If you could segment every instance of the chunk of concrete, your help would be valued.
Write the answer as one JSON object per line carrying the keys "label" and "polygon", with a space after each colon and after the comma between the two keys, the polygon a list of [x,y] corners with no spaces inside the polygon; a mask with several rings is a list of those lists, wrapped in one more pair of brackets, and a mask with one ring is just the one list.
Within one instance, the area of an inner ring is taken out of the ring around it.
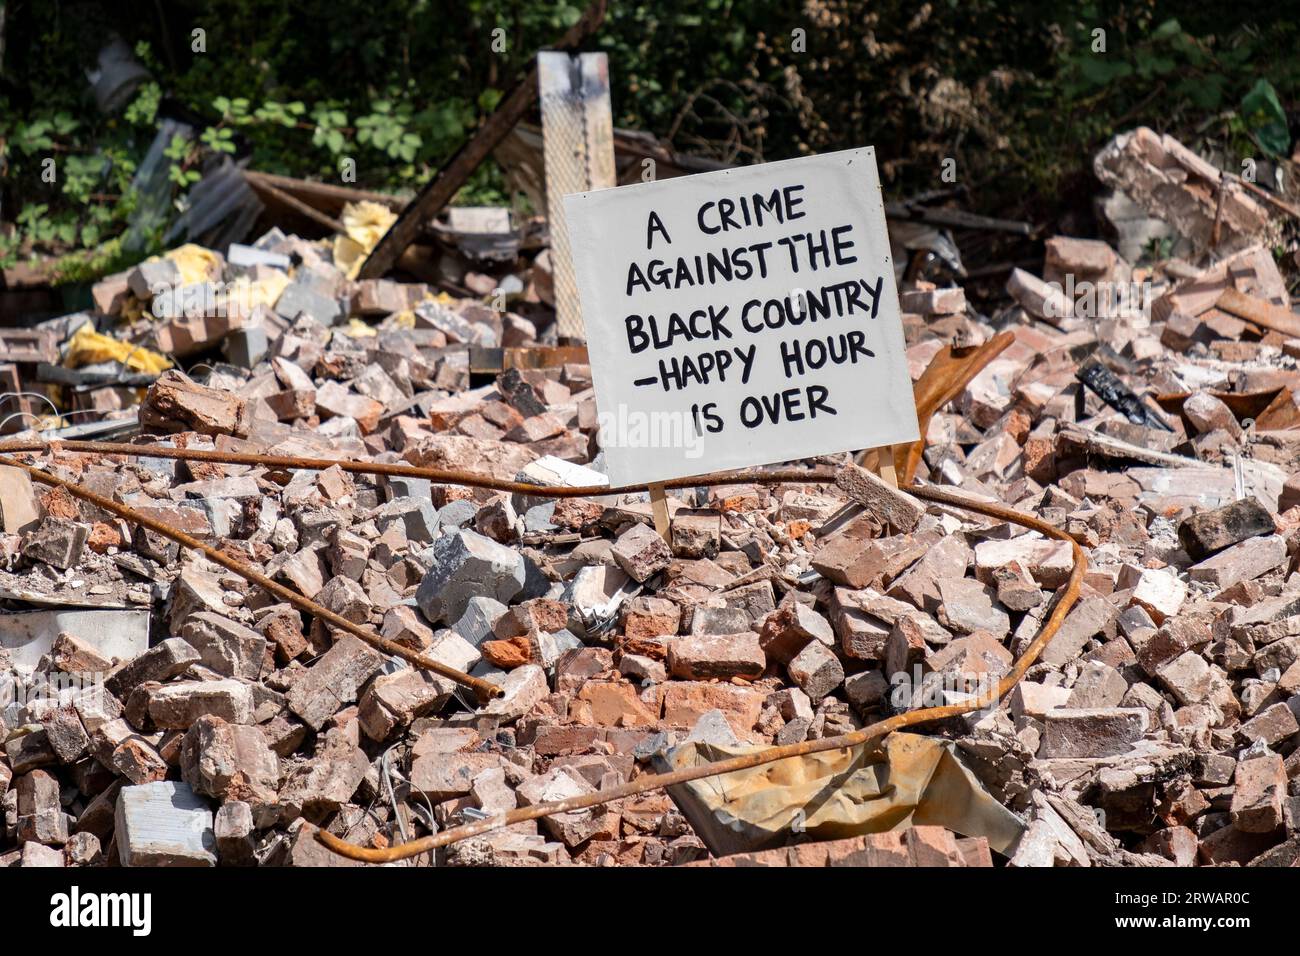
{"label": "chunk of concrete", "polygon": [[164,781],[135,786],[123,787],[118,796],[115,820],[115,832],[120,862],[124,866],[214,866],[217,862],[213,815],[206,802],[194,793],[189,784]]}
{"label": "chunk of concrete", "polygon": [[431,567],[422,579],[416,594],[416,600],[426,617],[435,622],[450,622],[459,619],[465,612],[471,599],[476,596],[487,596],[506,604],[523,590],[525,581],[525,566],[522,556],[516,551],[470,530],[458,530],[439,539],[430,551]]}

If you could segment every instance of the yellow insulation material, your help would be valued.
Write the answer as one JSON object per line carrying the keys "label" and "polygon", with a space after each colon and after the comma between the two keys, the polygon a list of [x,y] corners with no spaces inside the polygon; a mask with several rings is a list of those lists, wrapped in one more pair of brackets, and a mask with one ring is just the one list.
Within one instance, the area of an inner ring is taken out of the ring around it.
{"label": "yellow insulation material", "polygon": [[64,363],[68,368],[77,368],[85,365],[108,361],[116,361],[136,371],[144,373],[159,373],[171,367],[173,363],[160,353],[98,333],[89,323],[81,326],[69,341],[68,351]]}
{"label": "yellow insulation material", "polygon": [[350,279],[356,278],[364,261],[396,219],[396,214],[383,205],[366,200],[345,205],[341,217],[346,233],[335,236],[333,250],[334,264],[345,272]]}
{"label": "yellow insulation material", "polygon": [[218,254],[206,248],[193,244],[186,244],[166,252],[163,257],[175,263],[180,273],[181,285],[185,285],[220,280],[223,262]]}

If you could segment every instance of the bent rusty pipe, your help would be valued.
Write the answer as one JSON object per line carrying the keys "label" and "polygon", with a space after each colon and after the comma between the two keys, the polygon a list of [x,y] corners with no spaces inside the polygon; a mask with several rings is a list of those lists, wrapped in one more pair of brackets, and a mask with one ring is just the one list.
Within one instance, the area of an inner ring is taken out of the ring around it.
{"label": "bent rusty pipe", "polygon": [[560,813],[585,809],[657,789],[754,767],[784,759],[857,746],[910,726],[962,715],[994,704],[1013,689],[1051,641],[1077,599],[1088,561],[1080,545],[1068,534],[1035,517],[1007,507],[975,501],[939,489],[912,486],[906,489],[918,498],[1008,521],[1071,544],[1074,566],[1053,610],[1032,642],[994,689],[974,702],[925,708],[893,716],[848,734],[825,739],[775,747],[698,766],[645,777],[599,792],[512,810],[407,843],[383,849],[358,846],[323,830],[317,830],[316,839],[335,853],[354,860],[370,863],[384,863],[407,859],[506,826]]}
{"label": "bent rusty pipe", "polygon": [[39,483],[63,489],[74,496],[202,554],[209,560],[259,586],[297,608],[349,633],[378,650],[401,657],[414,665],[434,672],[475,691],[483,702],[503,693],[498,686],[480,678],[473,677],[425,655],[376,634],[354,623],[217,549],[157,520],[42,470],[0,454],[0,465],[21,469]]}

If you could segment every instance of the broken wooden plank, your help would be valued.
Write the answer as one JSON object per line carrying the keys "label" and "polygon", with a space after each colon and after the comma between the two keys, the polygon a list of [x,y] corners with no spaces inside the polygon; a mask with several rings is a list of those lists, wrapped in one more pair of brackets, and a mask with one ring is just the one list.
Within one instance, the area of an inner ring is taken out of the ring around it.
{"label": "broken wooden plank", "polygon": [[[459,148],[449,161],[407,206],[373,250],[361,268],[358,279],[380,278],[391,269],[425,224],[441,211],[482,162],[531,108],[537,96],[537,70],[535,65],[523,80],[515,86],[469,140]],[[595,0],[577,23],[567,31],[554,48],[571,49],[597,29],[605,19],[606,0]]]}
{"label": "broken wooden plank", "polygon": [[267,180],[246,175],[246,179],[254,191],[294,211],[321,226],[334,232],[347,232],[343,223],[323,213],[281,189]]}
{"label": "broken wooden plank", "polygon": [[921,439],[909,445],[897,444],[893,446],[893,455],[898,479],[905,485],[911,483],[924,451],[926,434],[931,418],[945,404],[958,396],[967,385],[992,361],[1015,342],[1015,334],[1005,330],[976,348],[958,348],[948,345],[935,354],[925,371],[914,384],[914,397]]}
{"label": "broken wooden plank", "polygon": [[927,207],[911,205],[904,203],[887,203],[885,207],[887,216],[893,219],[922,222],[931,225],[965,229],[998,231],[1027,236],[1033,233],[1032,225],[1027,222],[985,216],[950,207]]}
{"label": "broken wooden plank", "polygon": [[1253,296],[1244,294],[1233,288],[1226,288],[1216,300],[1216,307],[1238,317],[1291,337],[1300,337],[1300,318],[1288,309],[1277,306]]}
{"label": "broken wooden plank", "polygon": [[352,202],[367,201],[378,203],[399,212],[406,204],[403,199],[389,194],[249,170],[245,170],[244,176],[254,187],[261,182],[313,206],[326,214],[340,212],[345,205]]}

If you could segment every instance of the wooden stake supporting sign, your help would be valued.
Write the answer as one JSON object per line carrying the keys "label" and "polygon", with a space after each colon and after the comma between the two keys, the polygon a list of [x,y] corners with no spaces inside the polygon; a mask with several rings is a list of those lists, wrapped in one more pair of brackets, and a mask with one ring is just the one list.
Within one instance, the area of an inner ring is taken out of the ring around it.
{"label": "wooden stake supporting sign", "polygon": [[649,493],[655,530],[666,542],[670,542],[670,518],[667,506],[665,489],[663,484],[657,483],[649,485]]}
{"label": "wooden stake supporting sign", "polygon": [[864,467],[876,474],[892,487],[898,488],[898,480],[895,466],[894,449],[893,445],[872,448],[865,451],[861,457]]}

